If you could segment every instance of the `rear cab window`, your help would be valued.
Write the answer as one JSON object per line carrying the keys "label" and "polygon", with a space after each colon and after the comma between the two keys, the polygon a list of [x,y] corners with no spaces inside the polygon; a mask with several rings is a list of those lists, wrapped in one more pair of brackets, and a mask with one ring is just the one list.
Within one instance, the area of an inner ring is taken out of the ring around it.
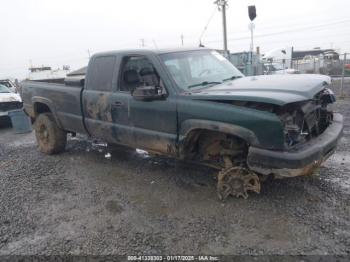
{"label": "rear cab window", "polygon": [[116,57],[114,56],[101,56],[95,58],[92,63],[92,67],[89,72],[87,89],[105,92],[111,92],[113,88],[113,80],[115,75]]}

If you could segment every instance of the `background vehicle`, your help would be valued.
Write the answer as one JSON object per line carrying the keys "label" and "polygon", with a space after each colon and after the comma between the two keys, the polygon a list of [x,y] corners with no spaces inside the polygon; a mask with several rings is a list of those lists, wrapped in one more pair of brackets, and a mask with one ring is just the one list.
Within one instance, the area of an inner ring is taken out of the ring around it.
{"label": "background vehicle", "polygon": [[74,76],[66,78],[62,83],[50,83],[30,81],[22,82],[22,94],[25,110],[35,121],[36,135],[40,152],[51,154],[61,152],[65,149],[66,133],[84,133],[104,140],[109,143],[144,149],[151,152],[208,165],[219,169],[217,190],[220,198],[224,199],[229,195],[247,197],[247,191],[260,192],[260,177],[271,175],[278,177],[290,177],[308,174],[334,151],[343,127],[342,115],[333,113],[327,105],[336,101],[333,93],[327,88],[329,81],[328,77],[317,75],[280,75],[245,77],[227,60],[217,52],[209,49],[189,49],[187,50],[162,50],[157,51],[139,50],[108,52],[94,55],[89,62],[86,76]]}
{"label": "background vehicle", "polygon": [[22,101],[20,96],[19,95],[12,92],[11,92],[9,88],[1,84],[0,85],[0,118],[8,116],[8,112],[12,110],[14,110],[22,108]]}
{"label": "background vehicle", "polygon": [[15,93],[19,92],[17,90],[17,87],[11,80],[7,79],[2,79],[4,80],[0,80],[0,85],[6,86],[11,92]]}

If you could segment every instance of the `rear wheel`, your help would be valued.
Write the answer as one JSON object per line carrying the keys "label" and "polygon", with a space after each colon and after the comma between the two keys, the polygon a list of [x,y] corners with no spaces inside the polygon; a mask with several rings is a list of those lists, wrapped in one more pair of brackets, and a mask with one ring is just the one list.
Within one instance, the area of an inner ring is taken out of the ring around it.
{"label": "rear wheel", "polygon": [[58,127],[52,113],[43,113],[38,116],[35,122],[35,129],[36,137],[39,149],[42,153],[49,154],[55,154],[64,151],[66,145],[67,137],[67,133],[63,130]]}

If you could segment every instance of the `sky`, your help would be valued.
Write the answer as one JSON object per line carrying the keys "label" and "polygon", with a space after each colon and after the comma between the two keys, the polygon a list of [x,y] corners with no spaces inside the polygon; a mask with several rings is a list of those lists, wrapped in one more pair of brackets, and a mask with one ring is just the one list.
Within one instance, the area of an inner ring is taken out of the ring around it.
{"label": "sky", "polygon": [[[202,43],[208,47],[222,49],[222,14],[217,9],[212,0],[59,0],[0,0],[2,10],[0,20],[0,78],[26,78],[29,66],[39,66],[44,65],[56,68],[68,65],[73,69],[77,69],[87,64],[89,55],[102,51],[135,48],[142,48],[142,38],[147,49],[175,47],[182,47],[181,36],[183,34],[184,46],[198,46],[200,35],[203,34]],[[227,19],[228,47],[231,52],[248,51],[250,46],[249,20],[247,6],[256,5],[257,17],[254,21],[254,46],[259,46],[262,53],[272,49],[293,46],[295,50],[311,49],[315,47],[334,48],[341,52],[350,52],[350,0],[228,0]]]}

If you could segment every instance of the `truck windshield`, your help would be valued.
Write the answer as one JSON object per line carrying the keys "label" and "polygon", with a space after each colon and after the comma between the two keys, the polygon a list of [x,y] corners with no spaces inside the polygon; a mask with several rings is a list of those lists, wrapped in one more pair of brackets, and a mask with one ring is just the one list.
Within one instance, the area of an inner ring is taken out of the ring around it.
{"label": "truck windshield", "polygon": [[178,52],[162,54],[161,57],[167,68],[177,84],[183,90],[202,88],[219,84],[225,81],[233,80],[244,76],[239,70],[224,57],[216,51],[210,50],[197,50],[191,51]]}

